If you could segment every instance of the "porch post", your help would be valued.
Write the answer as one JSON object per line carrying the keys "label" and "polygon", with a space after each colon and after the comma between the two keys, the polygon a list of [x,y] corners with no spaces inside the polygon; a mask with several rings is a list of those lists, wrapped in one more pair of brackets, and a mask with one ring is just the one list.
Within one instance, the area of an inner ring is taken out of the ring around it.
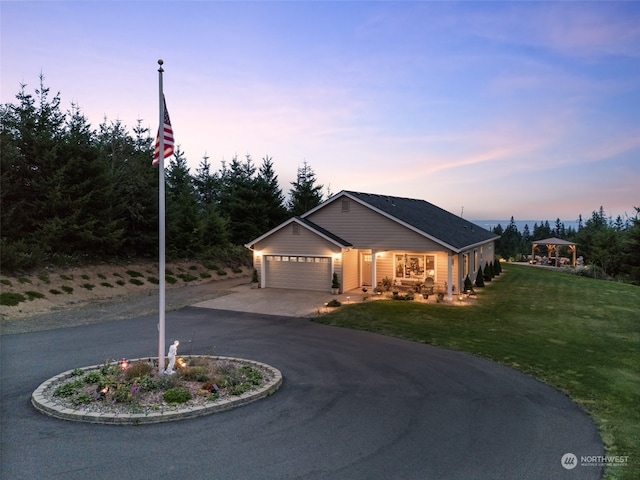
{"label": "porch post", "polygon": [[266,269],[265,262],[265,256],[261,254],[260,259],[260,287],[264,289],[265,287],[266,289],[266,278],[265,273]]}
{"label": "porch post", "polygon": [[453,297],[452,296],[452,252],[449,250],[447,253],[447,298],[450,302],[451,301]]}
{"label": "porch post", "polygon": [[376,278],[376,250],[372,249],[371,270],[371,286],[372,290],[376,288],[377,287]]}

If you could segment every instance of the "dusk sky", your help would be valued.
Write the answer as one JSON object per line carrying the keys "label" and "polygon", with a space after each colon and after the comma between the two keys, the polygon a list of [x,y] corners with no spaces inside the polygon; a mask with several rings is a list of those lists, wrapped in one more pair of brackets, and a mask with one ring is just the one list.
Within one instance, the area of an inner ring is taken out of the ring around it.
{"label": "dusk sky", "polygon": [[281,187],[286,194],[299,166],[306,160],[316,174],[318,182],[336,193],[343,189],[423,199],[469,219],[574,220],[603,206],[607,215],[633,215],[640,202],[640,2],[500,2],[312,1],[110,1],[1,1],[1,103],[14,103],[22,82],[32,94],[41,71],[53,93],[60,92],[64,111],[76,102],[95,130],[103,120],[120,120],[131,130],[139,117],[154,134],[158,126],[158,59],[164,59],[164,90],[177,144],[185,153],[193,174],[206,153],[215,171],[234,156],[251,155],[258,166],[265,155],[272,156]]}

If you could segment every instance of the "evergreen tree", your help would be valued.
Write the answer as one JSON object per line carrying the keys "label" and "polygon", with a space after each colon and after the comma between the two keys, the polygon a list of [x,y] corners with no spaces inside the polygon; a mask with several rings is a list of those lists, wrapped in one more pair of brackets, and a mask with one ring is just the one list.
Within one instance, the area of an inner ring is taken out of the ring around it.
{"label": "evergreen tree", "polygon": [[322,190],[324,185],[317,185],[315,174],[310,165],[304,161],[302,166],[298,168],[296,181],[291,183],[292,187],[289,192],[290,198],[288,208],[291,215],[296,216],[301,215],[310,210],[321,203],[323,199]]}
{"label": "evergreen tree", "polygon": [[166,174],[166,245],[167,253],[173,257],[192,257],[201,252],[203,243],[203,231],[197,196],[184,154],[179,147],[177,147]]}
{"label": "evergreen tree", "polygon": [[475,286],[479,288],[483,288],[485,285],[484,280],[484,276],[481,265],[480,267],[479,265],[475,281]]}
{"label": "evergreen tree", "polygon": [[148,129],[142,127],[142,121],[138,120],[134,130],[135,138],[130,135],[120,121],[110,122],[105,121],[100,125],[97,140],[101,160],[104,166],[108,188],[107,197],[107,206],[103,216],[111,222],[117,222],[117,228],[122,230],[121,248],[118,255],[126,257],[147,256],[158,256],[158,206],[159,170],[151,166],[152,150]]}
{"label": "evergreen tree", "polygon": [[629,276],[632,283],[640,286],[640,207],[633,207],[636,211],[635,217],[630,220],[630,225],[626,230],[622,240],[623,268],[624,273]]}
{"label": "evergreen tree", "polygon": [[288,213],[285,204],[284,196],[278,182],[278,178],[274,171],[272,157],[264,157],[257,176],[255,186],[255,193],[257,202],[262,211],[261,214],[262,220],[259,225],[260,230],[265,232],[277,226],[287,219]]}

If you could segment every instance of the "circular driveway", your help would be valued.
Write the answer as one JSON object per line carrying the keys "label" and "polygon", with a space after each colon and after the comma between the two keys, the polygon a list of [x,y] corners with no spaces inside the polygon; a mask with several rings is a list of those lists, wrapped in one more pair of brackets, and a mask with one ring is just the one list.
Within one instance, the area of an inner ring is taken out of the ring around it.
{"label": "circular driveway", "polygon": [[140,426],[106,426],[63,421],[39,414],[30,404],[30,394],[43,381],[63,371],[113,358],[153,356],[157,354],[157,316],[153,316],[0,337],[0,404],[1,460],[0,479],[143,479],[176,477],[186,479],[513,479],[599,479],[602,469],[594,467],[563,468],[559,459],[565,454],[603,455],[602,445],[593,422],[563,394],[511,369],[475,357],[412,342],[361,332],[320,325],[301,319],[189,307],[166,315],[167,340],[180,339],[179,353],[244,357],[272,365],[283,373],[284,385],[272,396],[241,408],[196,419]]}

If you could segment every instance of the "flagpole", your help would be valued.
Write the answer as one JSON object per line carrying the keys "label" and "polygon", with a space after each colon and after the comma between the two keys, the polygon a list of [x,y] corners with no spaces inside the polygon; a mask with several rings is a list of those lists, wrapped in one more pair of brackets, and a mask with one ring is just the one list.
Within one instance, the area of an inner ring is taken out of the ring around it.
{"label": "flagpole", "polygon": [[162,374],[164,370],[165,330],[165,186],[164,155],[165,151],[164,144],[164,113],[165,109],[163,91],[163,59],[158,59],[159,69],[159,160],[158,169],[159,167],[159,321],[158,328],[159,332],[158,353],[158,373]]}

